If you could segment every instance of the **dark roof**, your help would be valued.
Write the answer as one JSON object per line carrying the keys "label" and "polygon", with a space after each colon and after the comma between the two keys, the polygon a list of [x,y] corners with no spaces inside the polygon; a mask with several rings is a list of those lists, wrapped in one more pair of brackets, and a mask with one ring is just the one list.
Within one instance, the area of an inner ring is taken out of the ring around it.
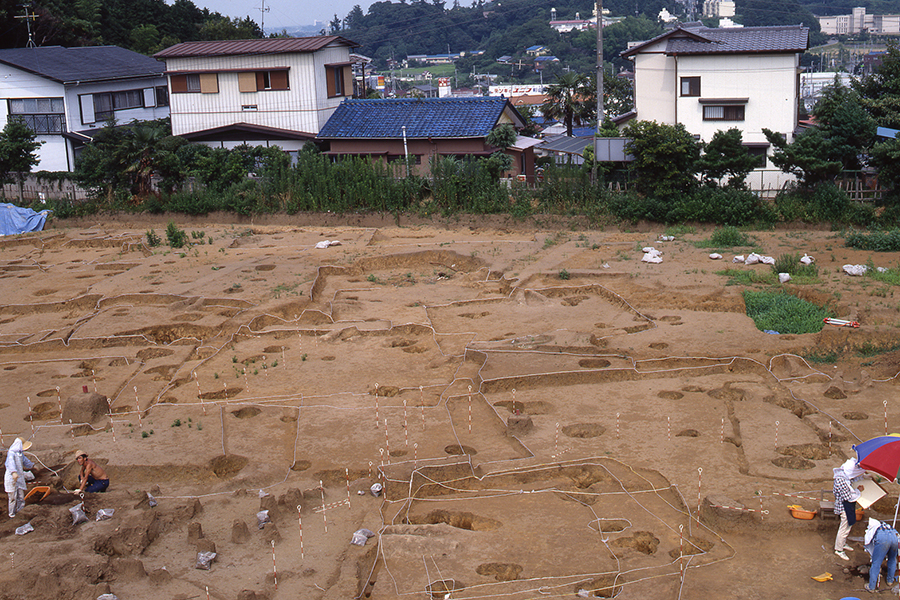
{"label": "dark roof", "polygon": [[116,46],[106,46],[67,48],[59,46],[6,49],[0,50],[0,62],[61,83],[98,81],[147,76],[161,76],[165,70],[165,64],[147,56]]}
{"label": "dark roof", "polygon": [[241,122],[209,129],[191,132],[180,136],[191,141],[242,141],[248,139],[256,139],[260,137],[271,140],[313,140],[316,135],[307,133],[245,123]]}
{"label": "dark roof", "polygon": [[460,138],[485,137],[497,123],[505,110],[511,111],[511,116],[519,121],[518,126],[523,125],[521,117],[504,97],[474,97],[470,98],[418,98],[358,100],[348,99],[341,103],[319,133],[318,138],[354,138],[387,139],[402,138],[404,125],[406,138]]}
{"label": "dark roof", "polygon": [[583,155],[584,149],[593,143],[593,136],[589,137],[570,137],[563,135],[557,136],[549,136],[540,146],[541,150],[571,154]]}
{"label": "dark roof", "polygon": [[687,29],[680,27],[631,48],[621,53],[622,58],[637,54],[648,45],[667,39],[665,54],[674,55],[692,55],[804,52],[808,47],[809,28],[798,25],[792,26],[749,27],[737,28],[709,28],[701,27]]}
{"label": "dark roof", "polygon": [[160,59],[194,57],[275,54],[314,52],[331,45],[341,45],[356,48],[360,45],[339,36],[314,36],[316,37],[255,39],[249,40],[203,41],[183,42],[164,49],[153,56]]}

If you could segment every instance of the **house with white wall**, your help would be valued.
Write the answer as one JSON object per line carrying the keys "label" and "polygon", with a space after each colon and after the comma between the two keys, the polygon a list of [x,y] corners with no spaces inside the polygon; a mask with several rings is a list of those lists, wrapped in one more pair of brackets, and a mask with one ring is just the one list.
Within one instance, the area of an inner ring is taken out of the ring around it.
{"label": "house with white wall", "polygon": [[257,145],[276,145],[289,152],[298,151],[308,139],[312,141],[343,99],[355,96],[350,52],[357,44],[339,36],[317,36],[313,37],[178,43],[153,56],[165,62],[169,84],[172,133],[209,146],[231,148],[242,144]]}
{"label": "house with white wall", "polygon": [[[789,143],[793,141],[798,122],[800,56],[808,47],[808,28],[801,26],[776,26],[772,27],[714,28],[676,28],[653,39],[633,46],[621,54],[634,62],[634,119],[669,124],[682,123],[688,131],[707,143],[718,130],[741,129],[743,142],[750,152],[762,157],[769,153],[769,145],[761,129],[766,128],[783,134]],[[770,176],[783,178],[787,175],[773,172]]]}
{"label": "house with white wall", "polygon": [[116,46],[67,48],[58,46],[0,49],[0,116],[4,125],[11,119],[20,120],[35,132],[37,141],[43,142],[37,153],[39,161],[34,170],[73,171],[78,152],[110,118],[118,123],[163,118],[169,115],[167,82],[164,74],[165,64],[148,57]]}

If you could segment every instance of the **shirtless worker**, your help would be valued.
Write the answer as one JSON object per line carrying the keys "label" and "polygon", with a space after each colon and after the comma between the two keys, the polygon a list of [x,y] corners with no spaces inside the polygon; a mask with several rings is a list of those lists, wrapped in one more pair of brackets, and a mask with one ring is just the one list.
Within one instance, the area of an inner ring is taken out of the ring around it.
{"label": "shirtless worker", "polygon": [[79,476],[79,486],[78,493],[84,492],[93,493],[105,491],[109,485],[109,478],[105,470],[92,460],[88,458],[88,454],[78,449],[76,452],[76,462],[80,465],[81,469]]}

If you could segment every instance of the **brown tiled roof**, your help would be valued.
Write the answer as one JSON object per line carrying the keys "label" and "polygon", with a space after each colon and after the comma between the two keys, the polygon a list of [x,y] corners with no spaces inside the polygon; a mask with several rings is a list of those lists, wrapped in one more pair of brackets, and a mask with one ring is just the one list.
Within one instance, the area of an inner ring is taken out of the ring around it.
{"label": "brown tiled roof", "polygon": [[640,52],[642,48],[663,39],[667,39],[666,53],[670,55],[736,54],[802,52],[807,49],[809,28],[797,25],[791,26],[749,27],[739,28],[678,28],[634,47],[622,53],[623,57],[631,56]]}
{"label": "brown tiled roof", "polygon": [[297,38],[278,38],[243,40],[207,41],[182,42],[156,53],[153,57],[158,59],[213,56],[277,54],[303,52],[314,52],[332,44],[344,45],[355,48],[359,45],[340,36],[316,36]]}

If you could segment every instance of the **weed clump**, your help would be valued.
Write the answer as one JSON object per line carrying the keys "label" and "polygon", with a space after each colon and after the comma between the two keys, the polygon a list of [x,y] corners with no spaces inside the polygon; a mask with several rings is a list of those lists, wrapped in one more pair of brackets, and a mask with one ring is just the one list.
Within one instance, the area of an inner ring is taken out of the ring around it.
{"label": "weed clump", "polygon": [[743,292],[746,308],[746,314],[753,319],[757,329],[764,331],[776,331],[783,334],[798,334],[819,332],[822,328],[824,318],[833,316],[830,312],[823,308],[786,293],[761,291],[747,291]]}

